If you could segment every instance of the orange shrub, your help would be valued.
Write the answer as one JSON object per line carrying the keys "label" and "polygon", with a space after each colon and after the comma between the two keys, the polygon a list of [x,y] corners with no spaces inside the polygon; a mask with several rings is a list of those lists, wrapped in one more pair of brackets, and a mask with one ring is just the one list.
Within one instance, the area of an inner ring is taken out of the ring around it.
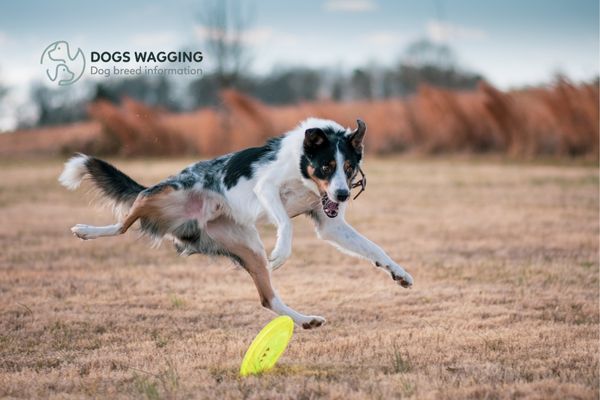
{"label": "orange shrub", "polygon": [[598,157],[599,117],[599,90],[596,84],[575,85],[562,79],[547,88],[536,88],[507,92],[503,92],[483,81],[475,91],[455,91],[424,86],[414,95],[408,98],[340,103],[325,101],[298,104],[291,106],[268,106],[244,94],[231,90],[222,92],[222,105],[217,108],[208,108],[184,114],[171,114],[155,110],[129,99],[124,99],[121,108],[105,102],[92,103],[89,107],[90,116],[102,125],[107,151],[119,149],[122,154],[172,154],[192,153],[210,156],[261,144],[269,137],[289,130],[307,117],[320,117],[335,120],[346,126],[355,127],[357,118],[363,118],[368,125],[367,150],[376,153],[386,153],[411,150],[429,153],[462,152],[489,152],[504,153],[516,157],[529,157],[540,155]]}
{"label": "orange shrub", "polygon": [[88,105],[88,111],[91,117],[99,122],[102,126],[105,137],[102,142],[106,145],[102,149],[106,152],[117,151],[124,155],[172,155],[185,153],[189,148],[185,140],[179,132],[163,122],[164,114],[159,110],[153,109],[141,103],[125,97],[120,108],[106,101],[98,101]]}

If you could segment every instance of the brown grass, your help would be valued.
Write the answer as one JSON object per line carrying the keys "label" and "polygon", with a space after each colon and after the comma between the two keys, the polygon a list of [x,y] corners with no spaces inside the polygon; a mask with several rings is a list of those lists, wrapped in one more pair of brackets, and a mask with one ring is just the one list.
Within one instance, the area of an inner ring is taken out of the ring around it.
{"label": "brown grass", "polygon": [[311,116],[333,119],[347,126],[354,127],[359,116],[368,123],[367,150],[373,153],[391,153],[409,150],[424,153],[452,153],[457,152],[506,154],[516,158],[529,158],[537,156],[587,156],[593,159],[598,159],[599,115],[599,90],[594,84],[576,86],[563,79],[548,88],[504,93],[483,82],[475,92],[459,92],[423,86],[416,95],[406,100],[396,99],[345,103],[321,102],[282,107],[268,107],[242,94],[230,91],[223,92],[223,106],[220,110],[202,114],[179,123],[180,116],[171,116],[168,121],[187,137],[197,139],[189,142],[201,154],[213,155],[262,143],[266,137],[289,130],[301,120]]}
{"label": "brown grass", "polygon": [[[466,398],[597,399],[599,394],[598,225],[598,169],[589,167],[499,164],[495,163],[391,158],[366,160],[365,170],[370,180],[369,189],[349,207],[349,221],[381,245],[416,278],[413,290],[401,290],[385,275],[364,262],[340,254],[317,239],[307,218],[296,219],[293,256],[273,277],[284,299],[300,311],[325,315],[329,324],[315,331],[298,330],[275,371],[259,378],[239,379],[236,374],[245,348],[272,315],[261,308],[249,277],[225,260],[195,256],[179,259],[167,245],[155,250],[133,235],[82,242],[72,237],[67,228],[76,223],[110,223],[109,212],[93,210],[80,194],[68,193],[55,182],[61,168],[61,161],[1,162],[0,201],[0,397],[39,398],[188,398],[251,399]],[[145,184],[155,182],[187,165],[192,160],[156,161],[117,161],[117,165]],[[261,227],[266,242],[272,247],[274,229]]]}
{"label": "brown grass", "polygon": [[[103,101],[88,105],[90,116],[101,125],[95,125],[96,139],[90,146],[89,140],[82,143],[81,138],[55,135],[55,142],[67,141],[61,146],[49,145],[47,153],[51,154],[72,149],[85,150],[90,149],[109,154],[134,155],[158,155],[191,154],[214,155],[263,143],[266,138],[290,130],[306,117],[313,116],[337,120],[347,126],[355,126],[357,117],[363,118],[368,124],[367,151],[378,154],[411,151],[421,153],[488,153],[505,154],[513,158],[581,156],[598,161],[599,149],[599,117],[600,95],[597,83],[575,85],[562,78],[549,87],[503,92],[486,83],[481,83],[477,90],[469,92],[453,91],[424,86],[411,98],[341,103],[325,101],[277,107],[267,106],[252,98],[231,90],[222,93],[222,104],[216,109],[204,109],[184,114],[170,114],[125,98],[120,107]],[[8,136],[20,135],[0,135],[0,154],[27,154],[27,147],[14,147]],[[56,130],[43,130],[38,133],[42,144]],[[29,143],[36,151],[41,146]]]}

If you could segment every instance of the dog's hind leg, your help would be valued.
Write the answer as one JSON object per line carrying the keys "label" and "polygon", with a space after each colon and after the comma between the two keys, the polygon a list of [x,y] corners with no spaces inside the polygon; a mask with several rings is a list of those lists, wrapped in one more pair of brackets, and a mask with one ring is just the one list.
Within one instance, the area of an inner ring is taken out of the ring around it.
{"label": "dog's hind leg", "polygon": [[265,307],[280,315],[286,315],[291,317],[297,325],[301,326],[305,329],[310,329],[318,327],[325,323],[325,318],[318,316],[308,316],[297,312],[285,304],[280,298],[272,286],[267,257],[256,228],[237,224],[227,217],[223,216],[207,223],[207,234],[220,245],[237,259],[251,276],[258,291],[261,303]]}
{"label": "dog's hind leg", "polygon": [[93,239],[101,237],[116,236],[125,233],[139,218],[151,216],[160,219],[160,206],[165,202],[165,198],[174,191],[171,187],[165,186],[150,195],[141,192],[134,201],[124,220],[115,224],[106,226],[94,226],[83,224],[78,224],[71,228],[74,235],[83,240]]}

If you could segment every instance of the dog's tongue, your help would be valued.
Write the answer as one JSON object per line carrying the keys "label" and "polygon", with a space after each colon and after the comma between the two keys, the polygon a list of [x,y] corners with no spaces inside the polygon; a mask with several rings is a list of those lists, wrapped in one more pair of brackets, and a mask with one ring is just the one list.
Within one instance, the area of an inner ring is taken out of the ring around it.
{"label": "dog's tongue", "polygon": [[333,218],[337,216],[338,212],[338,208],[339,204],[330,200],[326,194],[322,198],[322,203],[323,209],[325,213],[328,217]]}

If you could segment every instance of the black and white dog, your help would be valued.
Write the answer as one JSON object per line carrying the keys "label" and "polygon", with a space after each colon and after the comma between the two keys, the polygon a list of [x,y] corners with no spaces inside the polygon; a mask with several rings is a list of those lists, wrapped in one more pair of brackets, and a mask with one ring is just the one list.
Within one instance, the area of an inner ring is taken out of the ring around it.
{"label": "black and white dog", "polygon": [[[292,238],[291,218],[305,213],[314,220],[318,236],[336,245],[340,250],[369,260],[387,271],[402,287],[411,287],[413,278],[379,247],[361,235],[345,222],[344,215],[352,184],[360,170],[366,126],[360,119],[356,130],[349,130],[330,120],[308,119],[291,131],[279,137],[271,139],[262,147],[250,148],[191,165],[176,175],[148,188],[142,186],[106,162],[81,154],[69,159],[59,180],[63,186],[75,190],[84,179],[89,180],[104,200],[113,205],[119,223],[100,227],[79,224],[70,229],[78,238],[87,239],[124,234],[135,221],[139,220],[142,232],[157,240],[165,238],[173,241],[178,253],[186,255],[196,253],[228,256],[248,271],[256,286],[263,306],[280,315],[288,315],[299,325],[307,329],[321,326],[325,321],[323,317],[302,315],[284,304],[271,285],[270,272],[282,265],[291,254]],[[255,225],[264,219],[277,226],[277,242],[268,259]]]}

